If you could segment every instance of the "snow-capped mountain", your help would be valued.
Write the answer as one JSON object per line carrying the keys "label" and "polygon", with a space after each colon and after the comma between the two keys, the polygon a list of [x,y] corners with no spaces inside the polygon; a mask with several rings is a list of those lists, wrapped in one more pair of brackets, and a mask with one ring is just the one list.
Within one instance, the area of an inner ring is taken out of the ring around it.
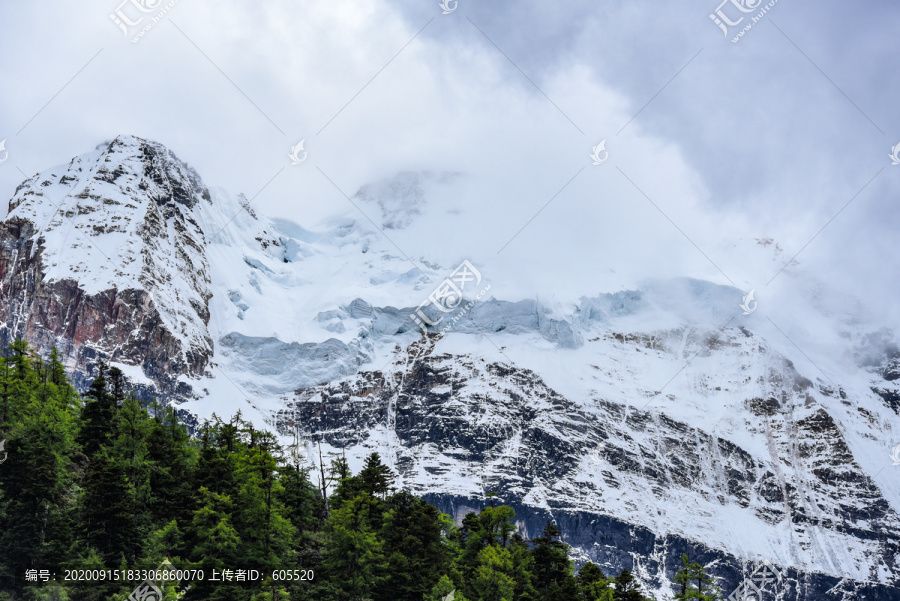
{"label": "snow-capped mountain", "polygon": [[[82,381],[102,356],[122,367],[135,383],[201,417],[237,411],[278,430],[310,462],[343,448],[357,468],[362,456],[376,449],[391,463],[404,487],[428,498],[458,517],[483,503],[485,492],[498,491],[530,536],[555,519],[579,559],[591,558],[609,570],[630,567],[663,598],[682,551],[709,565],[727,597],[764,561],[781,576],[765,586],[764,599],[900,599],[900,486],[890,450],[900,442],[900,353],[892,332],[845,319],[815,299],[807,309],[817,344],[800,348],[771,320],[740,308],[746,292],[692,278],[650,282],[636,290],[586,294],[575,304],[550,305],[533,299],[498,298],[477,265],[406,256],[379,229],[406,229],[429,210],[428,192],[459,175],[404,173],[362,188],[352,200],[382,223],[349,213],[312,231],[284,218],[262,216],[242,197],[206,187],[197,174],[160,144],[125,135],[69,162],[29,178],[17,189],[0,228],[0,334],[5,342],[23,336],[44,353],[55,343]],[[755,244],[766,252],[782,252],[770,242]]]}
{"label": "snow-capped mountain", "polygon": [[158,380],[164,392],[174,393],[170,373],[201,374],[212,353],[213,343],[207,329],[211,293],[204,234],[197,222],[197,214],[210,205],[211,195],[195,173],[161,145],[132,138],[117,138],[64,165],[34,175],[17,188],[2,226],[3,252],[2,286],[4,301],[0,310],[5,338],[24,336],[42,349],[55,343],[66,355],[70,365],[84,369],[98,353],[139,367]]}

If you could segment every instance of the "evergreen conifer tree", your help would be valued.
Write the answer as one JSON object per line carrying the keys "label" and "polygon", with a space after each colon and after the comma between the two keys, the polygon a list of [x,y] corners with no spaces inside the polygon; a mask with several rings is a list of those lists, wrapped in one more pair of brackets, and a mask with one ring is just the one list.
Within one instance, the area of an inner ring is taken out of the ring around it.
{"label": "evergreen conifer tree", "polygon": [[548,521],[543,532],[542,536],[533,540],[534,547],[531,552],[534,560],[532,569],[534,586],[538,593],[538,598],[542,601],[567,601],[576,597],[578,589],[571,562],[568,556],[568,545],[559,540],[559,531],[555,525]]}

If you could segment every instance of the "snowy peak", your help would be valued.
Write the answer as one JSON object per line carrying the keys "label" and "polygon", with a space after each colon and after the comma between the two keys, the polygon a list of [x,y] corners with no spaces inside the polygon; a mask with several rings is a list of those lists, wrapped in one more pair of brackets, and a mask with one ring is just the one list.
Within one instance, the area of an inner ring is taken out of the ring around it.
{"label": "snowy peak", "polygon": [[[211,204],[211,195],[197,173],[161,144],[130,136],[121,136],[61,166],[40,172],[22,183],[9,203],[4,243],[14,270],[8,271],[7,294],[21,294],[19,312],[7,317],[7,334],[20,335],[34,327],[51,331],[46,344],[61,342],[54,338],[75,332],[71,359],[77,363],[84,358],[81,346],[90,344],[111,357],[136,359],[149,332],[140,333],[141,326],[152,322],[163,329],[153,334],[160,340],[169,337],[166,359],[158,358],[150,369],[157,374],[163,365],[176,371],[200,371],[213,349],[208,333],[210,285],[205,235],[198,223],[198,212]],[[35,291],[19,287],[15,277],[30,270],[42,286]],[[46,306],[55,303],[62,316],[47,315]],[[27,246],[27,255],[17,252]],[[24,307],[35,307],[31,314]]]}
{"label": "snowy peak", "polygon": [[[313,442],[356,463],[375,449],[395,468],[405,488],[442,499],[442,510],[454,514],[479,504],[485,490],[502,490],[529,531],[539,532],[547,519],[555,519],[578,554],[614,571],[630,565],[646,584],[672,567],[683,550],[715,562],[730,591],[739,584],[746,563],[764,559],[788,570],[799,600],[818,598],[844,578],[848,583],[900,581],[900,486],[886,464],[900,434],[900,354],[895,333],[850,319],[843,297],[823,292],[804,304],[760,284],[783,266],[794,283],[803,277],[775,241],[764,238],[739,241],[732,252],[753,257],[755,271],[745,290],[690,278],[651,279],[634,288],[579,290],[567,300],[552,294],[531,298],[508,287],[509,272],[489,270],[459,314],[446,313],[433,297],[463,258],[434,239],[430,222],[456,215],[454,201],[465,193],[444,186],[456,175],[406,171],[359,189],[353,209],[312,229],[256,211],[245,197],[206,187],[196,172],[159,143],[124,135],[21,184],[0,227],[0,344],[21,336],[44,354],[55,344],[82,385],[99,356],[115,362],[134,381],[199,417],[243,411],[307,446],[311,463]],[[411,317],[420,308],[453,328],[430,327],[425,335]],[[756,286],[759,311],[745,312],[741,298]]]}
{"label": "snowy peak", "polygon": [[86,292],[93,293],[112,288],[119,289],[151,285],[155,275],[163,278],[162,269],[196,290],[199,297],[208,296],[201,279],[199,288],[193,281],[197,271],[206,271],[203,233],[197,223],[195,212],[200,203],[211,204],[210,194],[195,171],[160,144],[129,136],[122,136],[99,146],[92,152],[76,157],[65,167],[53,168],[37,174],[20,185],[10,201],[8,219],[27,219],[37,228],[47,276],[51,279],[75,277]]}
{"label": "snowy peak", "polygon": [[123,195],[139,202],[147,198],[161,204],[178,204],[192,209],[201,199],[211,203],[210,193],[196,172],[161,144],[132,136],[119,136],[113,140],[100,144],[92,152],[73,158],[67,166],[49,169],[34,176],[19,186],[9,204],[10,215],[23,204],[45,204],[40,198],[44,196],[58,202],[68,195],[84,200],[112,199]]}

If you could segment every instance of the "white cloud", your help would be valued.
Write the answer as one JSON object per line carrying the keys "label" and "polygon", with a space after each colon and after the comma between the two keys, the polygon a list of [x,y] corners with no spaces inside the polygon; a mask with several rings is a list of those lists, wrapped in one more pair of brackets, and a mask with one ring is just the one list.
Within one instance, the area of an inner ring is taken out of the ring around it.
{"label": "white cloud", "polygon": [[[458,171],[466,175],[430,200],[434,210],[417,226],[391,235],[408,254],[447,261],[468,256],[493,272],[497,294],[572,297],[630,285],[643,278],[688,275],[728,283],[716,265],[740,287],[759,287],[770,265],[748,255],[746,241],[772,235],[791,257],[888,161],[887,152],[900,138],[900,124],[890,109],[898,89],[890,44],[898,14],[883,6],[863,14],[847,8],[803,7],[784,1],[737,45],[728,43],[706,16],[715,6],[666,6],[648,2],[578,3],[568,6],[514,2],[467,5],[444,17],[438,8],[382,1],[321,0],[303,3],[269,2],[264,7],[231,1],[208,4],[180,2],[137,44],[129,43],[107,17],[117,4],[54,8],[24,5],[6,11],[0,29],[7,51],[0,73],[7,86],[0,100],[0,138],[6,137],[11,159],[0,167],[0,194],[9,198],[22,176],[68,159],[121,132],[159,140],[196,167],[208,183],[253,196],[284,166],[285,170],[253,202],[263,210],[311,225],[333,212],[355,211],[317,168],[350,196],[362,185],[402,170]],[[887,321],[898,319],[890,277],[898,268],[898,250],[886,241],[899,224],[894,203],[900,170],[887,169],[797,257],[818,278],[855,292]],[[606,137],[611,160],[601,166],[590,166],[589,147]],[[303,137],[310,157],[302,166],[290,167],[288,149]],[[497,256],[497,252],[583,166],[584,170]],[[834,85],[776,29],[775,23],[832,79]],[[60,93],[60,88],[102,47],[102,52]],[[471,23],[477,24],[516,64],[512,65]],[[18,136],[16,132],[58,91],[57,95]],[[662,87],[702,47],[702,52],[660,92]],[[427,28],[394,57],[433,16]],[[658,209],[625,178],[627,174]]]}

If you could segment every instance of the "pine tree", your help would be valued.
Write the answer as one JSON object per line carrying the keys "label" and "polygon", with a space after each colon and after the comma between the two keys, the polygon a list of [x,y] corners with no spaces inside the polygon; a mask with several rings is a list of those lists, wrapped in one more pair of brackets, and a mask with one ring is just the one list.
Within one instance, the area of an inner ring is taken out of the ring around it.
{"label": "pine tree", "polygon": [[65,369],[60,360],[60,356],[57,348],[53,345],[48,361],[48,378],[49,382],[58,387],[66,387],[73,390],[69,381],[65,373]]}
{"label": "pine tree", "polygon": [[681,557],[683,567],[675,575],[674,580],[678,591],[675,596],[675,600],[683,600],[693,598],[688,596],[688,593],[691,586],[692,570],[692,565],[689,561],[688,555],[684,552]]}
{"label": "pine tree", "polygon": [[90,459],[113,435],[117,406],[115,397],[107,390],[107,365],[101,360],[98,365],[98,374],[85,394],[85,403],[81,413],[80,426],[77,441],[85,455]]}
{"label": "pine tree", "polygon": [[696,589],[698,594],[696,598],[702,601],[714,601],[720,598],[719,591],[714,579],[706,573],[705,568],[700,564],[694,564],[696,566],[693,576]]}
{"label": "pine tree", "polygon": [[527,541],[516,531],[510,538],[509,546],[513,567],[513,578],[515,582],[514,597],[515,601],[536,601],[539,597],[539,593],[534,587],[532,573],[534,562],[534,556],[529,549]]}
{"label": "pine tree", "polygon": [[230,497],[201,487],[199,491],[200,499],[199,507],[194,513],[190,529],[191,538],[197,542],[192,547],[191,557],[212,569],[217,568],[221,569],[240,558],[241,539],[233,525],[233,504]]}
{"label": "pine tree", "polygon": [[224,422],[213,413],[213,421],[204,425],[201,434],[199,444],[199,457],[196,469],[195,487],[202,488],[231,497],[237,496],[238,490],[238,485],[236,477],[236,454],[239,443],[239,433],[237,424],[241,420],[239,412],[228,422]]}
{"label": "pine tree", "polygon": [[675,574],[675,583],[678,591],[674,599],[681,600],[715,601],[720,598],[719,588],[714,584],[714,579],[707,574],[703,565],[695,562],[690,562],[686,553],[681,555],[683,567]]}
{"label": "pine tree", "polygon": [[298,565],[311,568],[317,566],[321,561],[324,542],[320,532],[322,524],[320,517],[321,498],[316,488],[309,479],[307,470],[294,465],[280,467],[281,488],[278,494],[285,518],[291,522],[295,530],[294,545]]}
{"label": "pine tree", "polygon": [[[199,491],[200,505],[195,512],[186,537],[192,541],[190,558],[198,568],[209,574],[214,570],[221,572],[224,568],[238,565],[241,561],[241,540],[232,522],[233,503],[230,497],[201,487]],[[208,599],[221,598],[226,595],[234,597],[234,587],[220,586],[208,581],[200,581],[193,592],[198,598]]]}
{"label": "pine tree", "polygon": [[538,593],[538,599],[545,601],[561,601],[574,599],[577,594],[577,583],[574,576],[573,567],[568,556],[568,545],[559,540],[559,531],[555,525],[548,521],[541,537],[536,538],[531,542],[535,545],[531,552],[534,560],[533,567],[533,578],[534,586]]}
{"label": "pine tree", "polygon": [[479,552],[477,559],[477,566],[471,586],[476,601],[513,601],[515,586],[512,559],[509,550],[498,545],[488,545]]}
{"label": "pine tree", "polygon": [[17,340],[9,345],[6,356],[2,358],[3,369],[2,378],[2,407],[3,419],[2,423],[13,425],[19,422],[38,385],[38,378],[33,367],[35,358],[30,348],[24,341]]}
{"label": "pine tree", "polygon": [[367,493],[374,498],[379,498],[384,499],[390,490],[395,479],[393,474],[390,469],[382,463],[380,456],[377,452],[372,452],[366,459],[363,468],[357,476],[359,482],[360,490]]}
{"label": "pine tree", "polygon": [[506,548],[516,528],[512,521],[515,515],[514,511],[510,506],[501,505],[494,507],[486,507],[478,514],[471,512],[464,517],[460,531],[460,544],[462,548],[456,563],[465,591],[470,598],[477,598],[477,594],[472,587],[480,564],[479,556],[482,550],[489,546]]}
{"label": "pine tree", "polygon": [[379,588],[379,593],[375,598],[387,601],[418,601],[432,589],[449,567],[447,552],[442,536],[441,514],[435,507],[406,492],[400,492],[388,498],[380,534],[384,554],[387,559],[387,577]]}
{"label": "pine tree", "polygon": [[353,476],[348,463],[345,457],[336,457],[331,462],[323,487],[333,486],[328,505],[330,509],[338,508],[345,502],[353,499],[363,491],[363,485],[358,476]]}
{"label": "pine tree", "polygon": [[[66,591],[70,598],[80,601],[104,601],[109,598],[110,594],[116,592],[120,587],[108,581],[101,582],[84,580],[76,580],[66,585]],[[73,567],[88,570],[105,570],[110,568],[102,559],[97,551],[92,548],[85,548],[79,543],[73,553],[71,563]],[[119,568],[118,564],[111,567]]]}
{"label": "pine tree", "polygon": [[372,598],[373,594],[383,579],[383,572],[385,563],[382,544],[379,540],[373,527],[373,518],[381,518],[374,515],[375,502],[369,495],[362,493],[354,499],[344,502],[340,507],[332,508],[329,518],[325,525],[325,532],[327,536],[326,557],[323,563],[323,571],[347,598],[353,601],[359,601]]}
{"label": "pine tree", "polygon": [[150,490],[149,509],[152,524],[158,529],[174,518],[182,529],[190,524],[196,501],[194,489],[194,472],[198,459],[197,452],[191,441],[185,428],[179,424],[174,409],[169,407],[163,410],[156,410],[146,440],[147,458],[149,462],[149,474]]}
{"label": "pine tree", "polygon": [[81,529],[86,542],[98,550],[106,564],[115,565],[124,559],[133,558],[136,552],[135,543],[140,533],[136,528],[133,512],[135,501],[133,497],[134,492],[124,465],[114,453],[111,447],[107,445],[94,453],[84,477],[80,513]]}
{"label": "pine tree", "polygon": [[10,345],[10,356],[3,359],[6,390],[6,416],[9,421],[0,423],[0,440],[4,441],[4,460],[0,470],[0,564],[0,588],[11,587],[13,574],[20,575],[27,567],[58,567],[72,541],[72,524],[66,507],[74,485],[71,462],[75,447],[72,413],[77,403],[77,395],[65,379],[60,385],[51,380],[50,375],[59,369],[57,355],[52,352],[49,364],[45,365],[22,341]]}
{"label": "pine tree", "polygon": [[578,586],[581,597],[584,601],[613,601],[613,580],[607,579],[600,567],[588,561],[579,571],[577,576]]}
{"label": "pine tree", "polygon": [[640,584],[628,569],[623,569],[614,580],[613,601],[648,601],[648,598],[642,594]]}
{"label": "pine tree", "polygon": [[130,504],[130,523],[127,530],[130,539],[126,543],[126,559],[133,564],[142,554],[142,542],[151,530],[152,518],[150,510],[151,498],[151,478],[152,466],[148,456],[147,440],[151,429],[151,422],[146,411],[141,408],[133,393],[126,394],[121,382],[116,383],[122,373],[113,367],[110,381],[113,385],[112,396],[123,395],[121,407],[118,412],[116,423],[116,437],[111,443],[111,454],[119,464],[127,479],[127,499]]}
{"label": "pine tree", "polygon": [[147,537],[146,551],[146,555],[152,565],[159,565],[163,560],[169,558],[176,566],[184,546],[184,538],[182,530],[179,527],[177,521],[173,519],[161,528],[154,531]]}
{"label": "pine tree", "polygon": [[272,453],[278,453],[278,446],[273,435],[267,432],[261,433],[249,429],[250,445],[242,448],[236,455],[236,465],[240,486],[236,501],[235,522],[243,542],[242,552],[245,564],[269,573],[277,567],[292,564],[291,543],[295,530],[290,521],[284,517],[284,507],[281,502],[282,486],[278,479],[277,462]]}
{"label": "pine tree", "polygon": [[123,372],[118,367],[108,367],[106,374],[108,392],[117,405],[121,405],[126,397],[126,380]]}

